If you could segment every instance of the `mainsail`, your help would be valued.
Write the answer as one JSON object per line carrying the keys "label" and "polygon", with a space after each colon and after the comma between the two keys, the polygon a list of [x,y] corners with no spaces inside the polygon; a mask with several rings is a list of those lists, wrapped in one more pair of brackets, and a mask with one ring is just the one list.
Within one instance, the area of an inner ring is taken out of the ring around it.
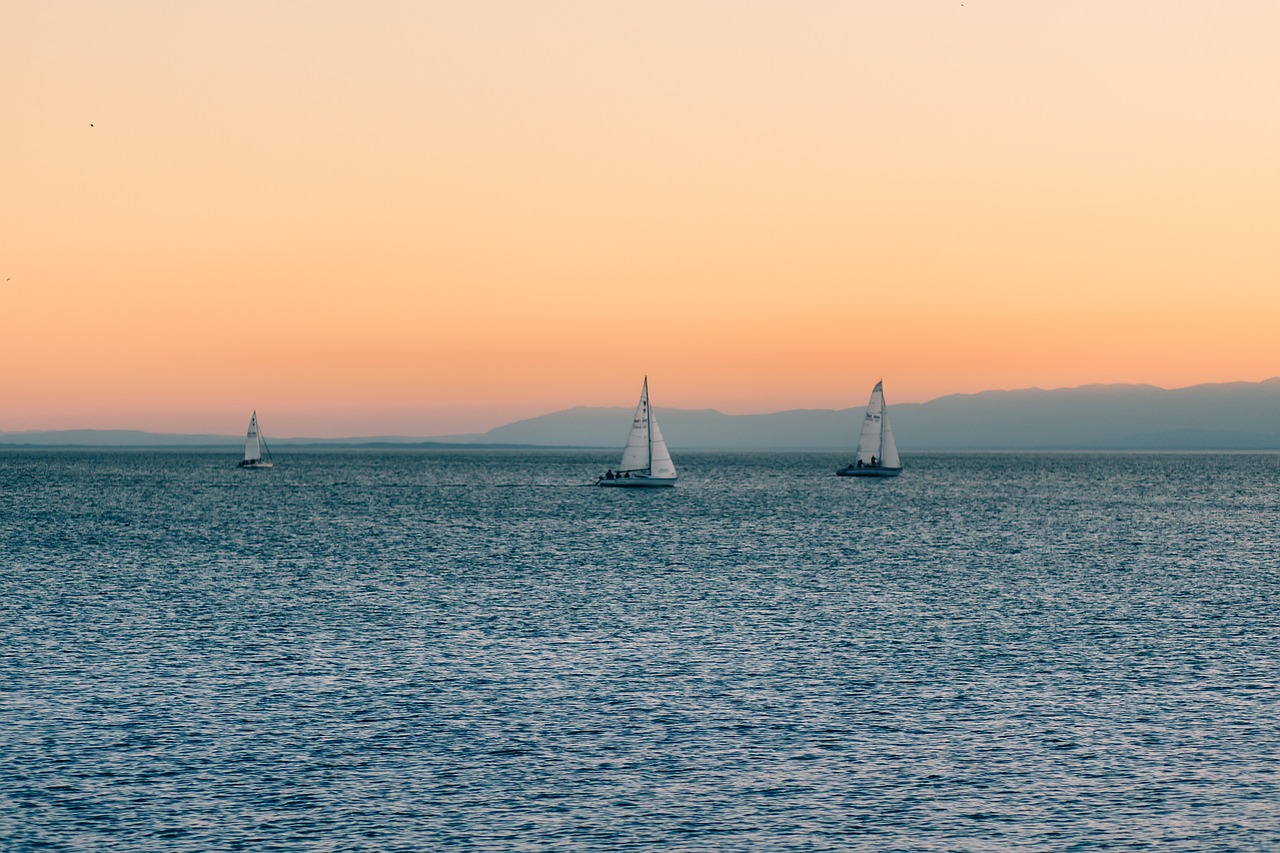
{"label": "mainsail", "polygon": [[261,459],[260,439],[258,425],[256,418],[256,412],[254,410],[248,430],[245,445],[244,462],[253,462]]}
{"label": "mainsail", "polygon": [[619,466],[619,471],[647,471],[650,467],[650,450],[651,418],[649,407],[647,381],[646,376],[639,401]]}

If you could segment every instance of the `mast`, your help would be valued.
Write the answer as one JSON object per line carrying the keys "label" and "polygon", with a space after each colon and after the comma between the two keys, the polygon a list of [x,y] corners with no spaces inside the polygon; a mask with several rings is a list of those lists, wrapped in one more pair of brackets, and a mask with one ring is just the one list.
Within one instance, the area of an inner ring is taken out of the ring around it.
{"label": "mast", "polygon": [[884,464],[884,379],[877,379],[873,394],[879,394],[879,397],[876,415],[876,424],[879,429],[876,430],[876,462],[880,465]]}
{"label": "mast", "polygon": [[644,386],[643,391],[648,449],[646,464],[646,472],[652,474],[652,459],[653,455],[652,448],[653,443],[652,430],[651,408],[650,406],[647,385],[647,374],[644,379]]}
{"label": "mast", "polygon": [[885,403],[883,397],[882,384],[882,380],[878,380],[876,388],[881,390],[880,408],[881,412],[879,421],[878,440],[877,453],[876,457],[879,465],[883,466],[884,420]]}

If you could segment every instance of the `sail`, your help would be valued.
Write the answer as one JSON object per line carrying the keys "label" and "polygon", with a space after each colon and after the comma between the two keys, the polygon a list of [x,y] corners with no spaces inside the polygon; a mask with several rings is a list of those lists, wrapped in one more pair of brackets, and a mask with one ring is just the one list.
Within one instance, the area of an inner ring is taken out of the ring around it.
{"label": "sail", "polygon": [[650,475],[659,478],[673,478],[677,477],[675,467],[666,444],[663,438],[656,418],[650,413],[651,446],[652,450]]}
{"label": "sail", "polygon": [[259,431],[255,411],[252,416],[246,439],[244,460],[248,462],[257,460],[261,457]]}
{"label": "sail", "polygon": [[650,415],[648,401],[647,376],[646,376],[640,398],[619,467],[619,471],[641,471],[650,469]]}
{"label": "sail", "polygon": [[888,409],[884,406],[882,417],[883,428],[882,433],[882,454],[879,461],[881,466],[887,468],[898,468],[902,466],[890,426]]}
{"label": "sail", "polygon": [[[883,401],[882,382],[877,382],[868,403],[856,454],[856,460],[865,466],[870,465],[873,457],[880,463],[882,457]],[[898,455],[894,447],[894,456]]]}

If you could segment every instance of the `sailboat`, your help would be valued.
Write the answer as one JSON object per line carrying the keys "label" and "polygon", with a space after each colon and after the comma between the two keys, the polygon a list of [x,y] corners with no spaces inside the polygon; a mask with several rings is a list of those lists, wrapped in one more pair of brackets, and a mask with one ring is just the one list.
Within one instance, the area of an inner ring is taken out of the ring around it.
{"label": "sailboat", "polygon": [[661,431],[649,405],[649,398],[646,375],[639,401],[618,470],[609,470],[597,480],[596,485],[611,487],[674,487],[677,480],[677,473]]}
{"label": "sailboat", "polygon": [[[248,429],[245,444],[244,459],[238,463],[238,467],[247,468],[273,468],[269,449],[266,447],[265,440],[261,437],[256,416],[256,411],[254,411]],[[262,449],[266,449],[267,459],[262,458]]]}
{"label": "sailboat", "polygon": [[871,394],[866,410],[854,462],[836,471],[839,476],[884,477],[898,476],[902,467],[890,426],[888,413],[883,394],[882,381],[878,381]]}

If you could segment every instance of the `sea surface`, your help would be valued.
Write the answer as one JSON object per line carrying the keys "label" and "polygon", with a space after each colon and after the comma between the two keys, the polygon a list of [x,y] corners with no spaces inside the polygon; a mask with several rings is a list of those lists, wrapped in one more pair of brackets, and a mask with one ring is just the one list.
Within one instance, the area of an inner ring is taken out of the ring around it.
{"label": "sea surface", "polygon": [[278,452],[273,471],[237,470],[234,452],[0,451],[0,848],[216,850],[1263,850],[1280,848],[1280,455],[908,455],[901,478],[880,482],[833,477],[840,454],[676,453],[680,486],[644,492],[586,486],[617,453],[425,451]]}

